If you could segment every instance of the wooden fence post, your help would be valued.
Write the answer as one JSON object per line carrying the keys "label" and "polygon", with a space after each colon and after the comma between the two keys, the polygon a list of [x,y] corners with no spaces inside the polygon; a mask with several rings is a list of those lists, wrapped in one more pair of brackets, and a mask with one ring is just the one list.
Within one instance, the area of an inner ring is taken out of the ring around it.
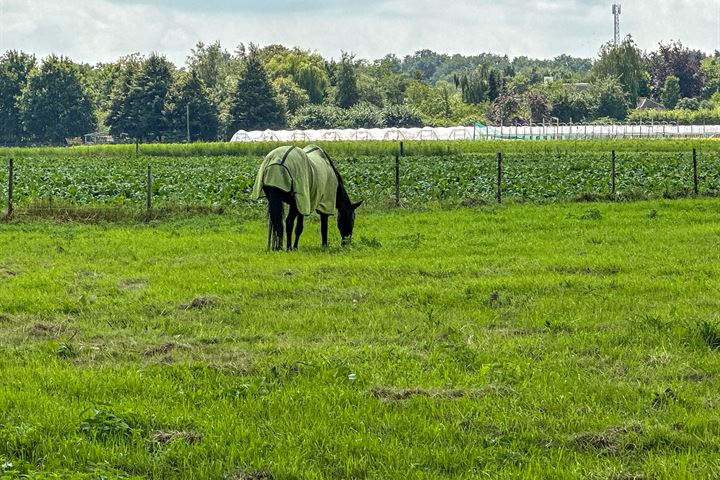
{"label": "wooden fence post", "polygon": [[146,207],[149,212],[152,208],[152,171],[149,165],[147,169],[146,188]]}
{"label": "wooden fence post", "polygon": [[497,203],[502,203],[502,152],[498,152],[497,155]]}
{"label": "wooden fence post", "polygon": [[140,151],[139,142],[137,139],[135,142],[135,155],[138,156],[139,156]]}
{"label": "wooden fence post", "polygon": [[400,143],[400,156],[404,156],[404,143],[402,140]]}
{"label": "wooden fence post", "polygon": [[611,172],[611,195],[614,196],[616,195],[616,151],[614,150],[612,151]]}
{"label": "wooden fence post", "polygon": [[698,169],[698,165],[697,152],[696,148],[693,148],[693,154],[692,152],[693,160],[693,175],[694,191],[694,195],[699,195],[699,190]]}
{"label": "wooden fence post", "polygon": [[396,207],[400,207],[400,166],[399,155],[395,155],[395,203]]}
{"label": "wooden fence post", "polygon": [[10,218],[13,213],[13,198],[14,176],[14,162],[12,158],[8,160],[8,198],[7,217]]}

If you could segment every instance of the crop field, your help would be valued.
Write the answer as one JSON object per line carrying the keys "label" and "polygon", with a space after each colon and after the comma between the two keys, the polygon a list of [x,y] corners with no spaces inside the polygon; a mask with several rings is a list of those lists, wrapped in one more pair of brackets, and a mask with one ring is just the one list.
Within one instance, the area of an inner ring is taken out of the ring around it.
{"label": "crop field", "polygon": [[[460,142],[456,144],[437,142],[407,144],[400,162],[400,197],[405,205],[423,205],[429,202],[450,203],[488,201],[495,197],[497,177],[496,151],[503,152],[503,193],[507,198],[536,201],[609,199],[610,192],[611,150],[617,150],[617,199],[687,196],[693,191],[692,147],[698,148],[699,188],[702,194],[714,196],[720,194],[720,141],[700,141],[695,145],[673,141],[645,141],[549,142],[545,144],[529,142]],[[276,145],[261,146],[238,144],[201,144],[185,146],[142,145],[141,155],[135,157],[133,145],[64,149],[0,149],[0,157],[15,159],[15,204],[55,201],[61,204],[141,206],[145,203],[147,166],[153,171],[152,194],[155,203],[206,205],[252,208],[248,200],[257,167],[263,155]],[[355,145],[329,143],[325,146],[333,155],[353,198],[364,198],[368,207],[382,209],[394,200],[395,155],[399,145],[389,141]],[[0,194],[6,198],[7,168],[0,168]]]}
{"label": "crop field", "polygon": [[85,224],[14,220],[0,228],[0,478],[71,479],[130,478],[273,479],[302,478],[712,478],[720,468],[720,396],[716,387],[720,370],[720,199],[655,200],[628,203],[556,204],[386,210],[359,215],[355,244],[339,249],[335,231],[328,251],[319,247],[318,221],[310,221],[298,253],[266,253],[264,221],[233,213],[146,223]]}

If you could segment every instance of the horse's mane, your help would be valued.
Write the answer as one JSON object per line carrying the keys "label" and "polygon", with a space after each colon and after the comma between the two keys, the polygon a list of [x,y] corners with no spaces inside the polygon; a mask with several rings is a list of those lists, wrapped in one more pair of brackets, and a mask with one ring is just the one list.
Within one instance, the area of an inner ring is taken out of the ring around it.
{"label": "horse's mane", "polygon": [[316,148],[320,150],[328,161],[336,176],[338,183],[338,193],[343,197],[341,198],[349,204],[351,203],[348,193],[345,188],[343,180],[341,175],[336,166],[334,162],[324,149],[317,147]]}

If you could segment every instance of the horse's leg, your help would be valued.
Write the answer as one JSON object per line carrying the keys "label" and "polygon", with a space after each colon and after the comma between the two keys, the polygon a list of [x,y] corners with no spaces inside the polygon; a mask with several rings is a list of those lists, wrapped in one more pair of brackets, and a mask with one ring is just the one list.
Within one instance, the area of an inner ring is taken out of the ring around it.
{"label": "horse's leg", "polygon": [[290,206],[288,215],[286,219],[286,223],[285,228],[286,226],[287,242],[287,250],[290,251],[292,247],[292,234],[295,220],[298,216],[298,212],[294,205],[291,204]]}
{"label": "horse's leg", "polygon": [[329,215],[324,214],[320,214],[321,220],[321,228],[322,246],[327,247],[328,245],[328,225]]}
{"label": "horse's leg", "polygon": [[297,219],[297,223],[295,231],[295,235],[294,248],[296,250],[298,249],[299,241],[299,239],[304,229],[304,216],[300,214],[298,214]]}
{"label": "horse's leg", "polygon": [[283,228],[283,219],[284,209],[281,195],[278,191],[272,188],[267,188],[266,193],[268,198],[270,215],[270,221],[272,225],[273,234],[272,249],[275,250],[282,250]]}

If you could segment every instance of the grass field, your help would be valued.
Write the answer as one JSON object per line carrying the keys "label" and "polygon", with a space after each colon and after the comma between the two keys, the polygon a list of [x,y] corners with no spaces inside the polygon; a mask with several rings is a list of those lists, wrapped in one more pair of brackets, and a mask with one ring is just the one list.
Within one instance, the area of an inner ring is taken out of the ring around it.
{"label": "grass field", "polygon": [[396,211],[359,215],[353,247],[320,249],[317,221],[308,224],[299,253],[265,253],[265,223],[233,213],[144,224],[80,224],[13,221],[0,228],[0,478],[196,478],[200,479],[319,478],[562,478],[627,479],[714,478],[720,470],[720,352],[720,199],[568,204]]}

